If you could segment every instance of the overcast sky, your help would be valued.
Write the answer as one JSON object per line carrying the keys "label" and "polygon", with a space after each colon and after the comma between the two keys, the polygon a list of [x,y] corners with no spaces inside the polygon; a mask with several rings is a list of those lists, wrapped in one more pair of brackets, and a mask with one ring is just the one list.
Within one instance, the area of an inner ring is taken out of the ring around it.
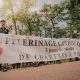
{"label": "overcast sky", "polygon": [[35,5],[31,8],[31,11],[34,11],[40,9],[43,4],[45,3],[49,3],[56,4],[61,2],[63,0],[37,0]]}

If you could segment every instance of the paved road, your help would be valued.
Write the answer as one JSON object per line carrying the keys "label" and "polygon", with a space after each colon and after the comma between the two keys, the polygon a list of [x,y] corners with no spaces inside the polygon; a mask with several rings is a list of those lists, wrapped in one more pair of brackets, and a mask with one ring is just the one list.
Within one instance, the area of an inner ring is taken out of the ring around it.
{"label": "paved road", "polygon": [[57,64],[42,66],[34,68],[26,68],[20,69],[10,70],[7,72],[0,72],[0,80],[80,80],[80,61],[76,62],[70,62],[61,64]]}

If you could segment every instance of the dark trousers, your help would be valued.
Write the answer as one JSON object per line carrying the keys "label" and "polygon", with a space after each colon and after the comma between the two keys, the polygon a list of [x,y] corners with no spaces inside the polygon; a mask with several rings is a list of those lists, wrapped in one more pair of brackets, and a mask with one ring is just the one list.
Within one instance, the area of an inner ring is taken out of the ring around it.
{"label": "dark trousers", "polygon": [[20,63],[16,63],[17,68],[20,68],[21,63],[20,65]]}
{"label": "dark trousers", "polygon": [[0,71],[2,68],[2,64],[0,64]]}

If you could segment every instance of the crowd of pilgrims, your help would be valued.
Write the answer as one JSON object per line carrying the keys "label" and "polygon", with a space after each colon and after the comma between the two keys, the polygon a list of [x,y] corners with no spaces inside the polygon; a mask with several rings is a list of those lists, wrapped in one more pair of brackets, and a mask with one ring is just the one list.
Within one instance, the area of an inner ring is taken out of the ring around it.
{"label": "crowd of pilgrims", "polygon": [[[79,61],[80,59],[80,57],[75,57],[77,58],[71,58],[62,60],[50,61],[34,62],[25,62],[21,63],[7,64],[9,63],[5,64],[0,64],[0,71],[6,71],[10,69],[14,69],[28,67],[37,67],[43,65],[56,64],[60,64],[64,62],[68,62]],[[52,34],[51,37],[52,38],[72,38],[72,36],[69,30],[67,30],[64,35],[64,36],[61,37],[59,33],[56,31],[52,31],[52,33],[50,34]],[[0,23],[0,33],[7,34],[9,33],[9,30],[5,27],[6,23],[6,21],[5,20],[1,20]],[[37,33],[36,32],[32,32],[32,36],[37,36]],[[80,34],[79,33],[77,38],[79,39],[80,38]]]}

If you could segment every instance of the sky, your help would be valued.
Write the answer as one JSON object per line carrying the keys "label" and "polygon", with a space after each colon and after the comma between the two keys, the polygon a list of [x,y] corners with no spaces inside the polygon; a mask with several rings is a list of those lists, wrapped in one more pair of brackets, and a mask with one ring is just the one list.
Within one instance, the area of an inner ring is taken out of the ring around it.
{"label": "sky", "polygon": [[[44,3],[57,4],[61,2],[61,1],[65,1],[63,0],[37,0],[36,4],[33,6],[32,5],[31,11],[36,11],[40,9],[44,4]],[[59,23],[58,27],[60,27],[61,25],[62,28],[66,27],[66,23],[64,22],[60,22],[62,23]]]}
{"label": "sky", "polygon": [[49,3],[56,4],[61,2],[63,0],[37,0],[35,5],[30,9],[33,11],[35,11],[40,9],[43,4],[44,6],[44,3]]}
{"label": "sky", "polygon": [[[39,10],[44,3],[50,3],[55,4],[61,2],[63,0],[37,0],[35,6],[34,4],[31,8],[31,11],[34,11]],[[0,0],[0,7],[2,4],[2,0]]]}
{"label": "sky", "polygon": [[2,6],[2,0],[0,0],[0,6]]}
{"label": "sky", "polygon": [[[35,4],[32,6],[30,10],[32,11],[30,12],[35,11],[36,11],[40,9],[44,4],[45,3],[57,4],[61,2],[62,1],[64,0],[37,0]],[[64,26],[65,24],[66,23],[62,23],[58,26]],[[2,0],[0,0],[0,7],[2,4]]]}
{"label": "sky", "polygon": [[[31,11],[36,11],[40,9],[44,4],[45,3],[57,4],[61,2],[61,1],[65,1],[63,0],[37,0],[36,4],[33,6],[32,5]],[[61,27],[63,28],[66,27],[66,22],[63,22],[59,23],[58,27],[62,26]]]}

